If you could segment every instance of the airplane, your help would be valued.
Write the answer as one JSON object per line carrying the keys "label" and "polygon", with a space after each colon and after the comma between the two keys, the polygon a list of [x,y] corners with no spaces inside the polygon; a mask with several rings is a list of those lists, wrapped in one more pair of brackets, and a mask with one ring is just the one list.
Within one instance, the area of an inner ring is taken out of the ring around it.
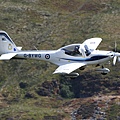
{"label": "airplane", "polygon": [[[83,70],[84,70],[86,66],[91,65],[95,65],[96,69],[97,68],[96,71],[100,72],[101,74],[105,75],[111,71],[107,68],[106,68],[103,66],[104,62],[111,61],[109,60],[113,59],[113,65],[115,65],[118,58],[119,62],[120,60],[120,53],[118,52],[108,51],[100,50],[96,50],[99,44],[101,43],[102,39],[100,38],[91,38],[86,40],[81,44],[72,44],[62,47],[57,50],[22,50],[22,47],[17,47],[8,34],[4,31],[0,31],[0,60],[22,59],[31,59],[42,60],[50,62],[58,66],[58,68],[52,73],[54,74],[58,73],[59,74],[71,76],[75,77],[79,76],[79,73],[74,73],[74,71],[78,69]],[[101,66],[98,68],[97,67]]]}

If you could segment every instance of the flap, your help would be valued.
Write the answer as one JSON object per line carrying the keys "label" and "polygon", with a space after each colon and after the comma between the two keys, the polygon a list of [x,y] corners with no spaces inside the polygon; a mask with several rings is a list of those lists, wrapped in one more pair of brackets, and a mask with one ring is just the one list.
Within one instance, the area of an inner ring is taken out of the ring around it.
{"label": "flap", "polygon": [[70,63],[68,64],[62,65],[57,68],[53,74],[58,73],[64,73],[68,74],[81,67],[87,65],[83,63]]}
{"label": "flap", "polygon": [[3,54],[0,56],[0,60],[9,60],[17,54],[18,53],[6,53],[8,54]]}

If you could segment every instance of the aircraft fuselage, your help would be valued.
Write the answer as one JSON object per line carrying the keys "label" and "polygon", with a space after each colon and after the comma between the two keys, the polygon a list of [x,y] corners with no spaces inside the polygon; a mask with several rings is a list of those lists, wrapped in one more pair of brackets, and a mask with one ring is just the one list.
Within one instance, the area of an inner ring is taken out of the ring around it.
{"label": "aircraft fuselage", "polygon": [[113,59],[113,53],[109,51],[102,51],[96,50],[92,53],[91,54],[91,55],[85,58],[83,56],[79,55],[75,56],[72,56],[65,54],[66,53],[62,50],[58,50],[48,51],[50,50],[46,51],[48,50],[43,51],[39,50],[37,51],[21,51],[16,54],[18,55],[14,57],[17,58],[32,59],[41,60],[48,61],[59,66],[60,65],[64,65],[64,64],[77,62],[80,63],[78,62],[82,63],[81,62],[88,64],[96,64],[105,62],[111,59],[112,57]]}

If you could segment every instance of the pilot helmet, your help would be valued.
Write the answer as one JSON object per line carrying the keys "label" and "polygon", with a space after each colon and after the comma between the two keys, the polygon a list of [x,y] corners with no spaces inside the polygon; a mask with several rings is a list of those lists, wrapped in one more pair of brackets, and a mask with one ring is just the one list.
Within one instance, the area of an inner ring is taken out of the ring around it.
{"label": "pilot helmet", "polygon": [[75,46],[74,50],[77,51],[79,50],[79,46]]}

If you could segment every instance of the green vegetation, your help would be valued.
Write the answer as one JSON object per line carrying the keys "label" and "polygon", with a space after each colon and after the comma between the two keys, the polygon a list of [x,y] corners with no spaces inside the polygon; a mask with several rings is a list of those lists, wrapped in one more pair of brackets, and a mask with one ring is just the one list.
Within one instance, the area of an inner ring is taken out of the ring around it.
{"label": "green vegetation", "polygon": [[108,112],[108,118],[106,119],[110,119],[115,120],[120,118],[120,105],[118,104],[113,104],[110,108]]}
{"label": "green vegetation", "polygon": [[[119,29],[120,21],[120,17],[119,13],[120,9],[120,0],[92,0],[88,1],[84,0],[74,0],[72,1],[66,0],[13,0],[0,0],[0,29],[6,31],[17,45],[22,47],[27,50],[34,49],[34,46],[40,49],[57,49],[65,45],[76,43],[82,43],[86,39],[93,37],[100,37],[104,40],[99,47],[99,49],[112,50],[114,49],[114,41],[118,42],[117,43],[117,49],[120,50]],[[22,120],[26,119],[33,120],[42,120],[48,118],[44,116],[55,116],[62,120],[63,118],[70,119],[70,112],[66,113],[63,107],[64,103],[69,102],[73,98],[86,98],[100,94],[112,95],[114,94],[119,95],[120,77],[119,62],[115,67],[111,67],[111,65],[107,64],[105,66],[110,68],[111,72],[109,75],[103,76],[91,70],[92,67],[87,67],[83,72],[78,70],[81,76],[75,79],[70,79],[57,75],[53,75],[52,73],[56,68],[56,66],[50,63],[47,63],[43,61],[27,60],[12,60],[10,61],[0,61],[0,109],[0,119],[4,120],[9,119],[18,119]],[[108,119],[119,116],[119,110],[118,106],[113,104],[113,105],[108,112],[109,117]],[[86,118],[90,116],[93,113],[87,114],[90,111],[88,110],[86,114]],[[94,109],[90,107],[93,105],[87,105],[92,109]]]}

